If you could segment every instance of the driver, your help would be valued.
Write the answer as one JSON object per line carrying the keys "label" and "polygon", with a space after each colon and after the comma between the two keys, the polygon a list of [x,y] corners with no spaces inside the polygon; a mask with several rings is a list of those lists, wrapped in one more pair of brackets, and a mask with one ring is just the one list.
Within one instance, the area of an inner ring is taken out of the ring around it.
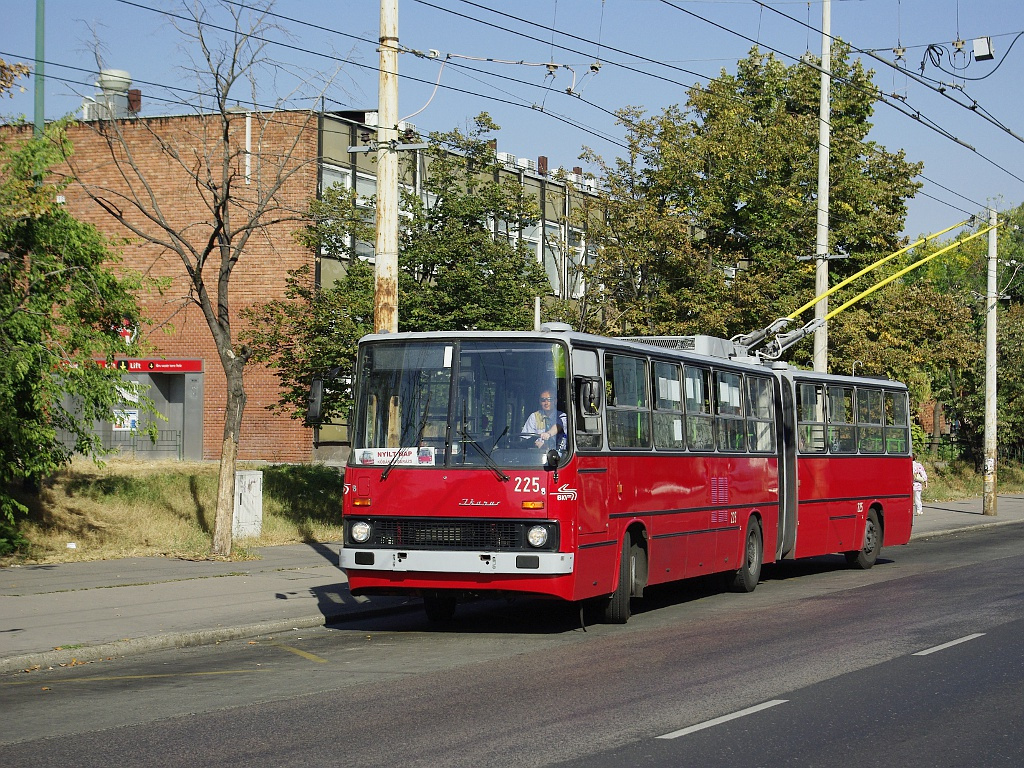
{"label": "driver", "polygon": [[567,421],[565,412],[556,410],[552,389],[544,389],[539,393],[540,409],[530,414],[522,429],[523,435],[537,435],[535,442],[536,447],[542,447],[549,441],[554,441],[559,449],[563,448],[566,442]]}

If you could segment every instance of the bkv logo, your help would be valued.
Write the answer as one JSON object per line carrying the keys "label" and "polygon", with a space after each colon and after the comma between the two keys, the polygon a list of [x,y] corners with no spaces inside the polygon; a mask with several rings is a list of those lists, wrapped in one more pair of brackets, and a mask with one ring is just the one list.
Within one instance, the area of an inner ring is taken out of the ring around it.
{"label": "bkv logo", "polygon": [[556,500],[576,500],[578,495],[576,489],[567,487],[567,484],[564,484],[556,490]]}

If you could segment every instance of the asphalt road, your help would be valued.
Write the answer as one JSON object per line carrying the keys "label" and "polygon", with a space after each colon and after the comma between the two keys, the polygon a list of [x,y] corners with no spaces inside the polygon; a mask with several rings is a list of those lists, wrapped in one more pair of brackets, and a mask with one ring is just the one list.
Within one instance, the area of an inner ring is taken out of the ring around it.
{"label": "asphalt road", "polygon": [[554,603],[485,601],[461,607],[457,621],[441,630],[413,612],[253,641],[239,641],[0,678],[0,758],[4,766],[181,765],[535,766],[560,764],[585,766],[810,766],[831,763],[914,766],[1020,765],[1024,760],[1024,660],[1022,654],[1024,526],[1009,526],[923,540],[884,552],[885,560],[869,572],[849,571],[838,557],[774,567],[752,595],[724,594],[710,579],[652,591],[626,626],[579,626],[579,616]]}

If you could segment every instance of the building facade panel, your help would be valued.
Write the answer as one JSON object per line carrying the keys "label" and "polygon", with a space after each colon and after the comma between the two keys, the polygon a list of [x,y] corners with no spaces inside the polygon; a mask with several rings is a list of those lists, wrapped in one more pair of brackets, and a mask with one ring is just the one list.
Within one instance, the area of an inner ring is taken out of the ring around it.
{"label": "building facade panel", "polygon": [[[233,157],[226,168],[214,167],[231,175],[237,209],[231,216],[238,227],[257,203],[256,189],[264,190],[284,172],[288,174],[279,193],[279,211],[270,218],[278,220],[252,234],[231,276],[229,295],[233,338],[246,328],[241,311],[252,304],[283,297],[288,271],[313,262],[313,254],[296,243],[292,235],[317,188],[318,116],[302,112],[278,112],[268,116],[239,114],[232,117],[228,139]],[[110,190],[106,204],[118,206],[133,224],[150,233],[158,231],[116,194],[152,195],[153,206],[194,246],[201,248],[212,232],[210,211],[192,173],[184,167],[201,168],[224,152],[217,146],[219,115],[200,117],[149,118],[119,122],[132,162],[142,169],[148,189],[135,185],[133,192],[121,176],[107,141],[97,132],[95,123],[73,125],[68,134],[74,148],[72,170],[84,184]],[[146,320],[139,334],[149,357],[202,359],[205,367],[202,384],[202,459],[218,460],[223,439],[226,381],[213,337],[201,309],[191,298],[192,288],[180,256],[168,248],[148,242],[121,225],[77,184],[65,190],[66,203],[71,214],[126,242],[121,247],[123,266],[155,279],[170,281],[160,290],[146,290],[138,297]],[[287,415],[271,412],[266,407],[277,402],[280,392],[276,375],[255,363],[246,369],[247,400],[239,442],[240,460],[307,461],[312,457],[312,432]],[[163,381],[168,392],[180,392],[182,402],[167,403],[168,417],[184,406],[186,387]],[[215,292],[217,270],[207,268],[207,289]],[[208,257],[217,263],[221,256],[215,252]],[[254,151],[245,153],[246,139]]]}

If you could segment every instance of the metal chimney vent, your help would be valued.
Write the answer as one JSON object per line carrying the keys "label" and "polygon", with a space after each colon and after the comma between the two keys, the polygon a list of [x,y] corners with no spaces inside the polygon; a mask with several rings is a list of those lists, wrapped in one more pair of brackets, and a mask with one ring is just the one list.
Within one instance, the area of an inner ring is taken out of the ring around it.
{"label": "metal chimney vent", "polygon": [[105,69],[100,71],[96,86],[101,90],[93,97],[87,97],[82,101],[83,120],[122,119],[130,116],[139,110],[130,108],[141,104],[141,93],[130,92],[131,80],[129,71],[113,69]]}

